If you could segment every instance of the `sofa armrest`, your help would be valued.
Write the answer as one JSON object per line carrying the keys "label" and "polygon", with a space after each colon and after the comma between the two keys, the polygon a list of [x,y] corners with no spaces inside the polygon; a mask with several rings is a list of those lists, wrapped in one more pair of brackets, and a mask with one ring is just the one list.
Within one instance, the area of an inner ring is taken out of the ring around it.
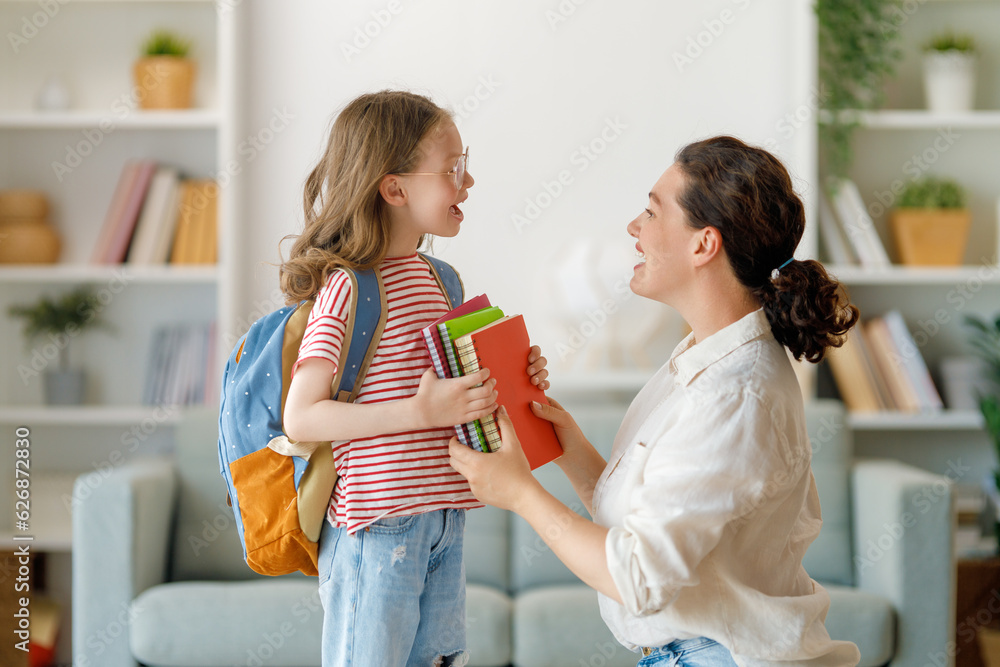
{"label": "sofa armrest", "polygon": [[925,471],[896,461],[871,460],[855,462],[852,475],[854,542],[854,568],[858,587],[888,599],[894,606],[897,618],[896,652],[891,663],[901,665],[950,664],[949,652],[953,650],[955,623],[955,561],[953,553],[954,524],[952,479]]}
{"label": "sofa armrest", "polygon": [[132,667],[136,664],[131,655],[128,629],[135,615],[143,610],[131,608],[132,601],[144,590],[165,580],[167,573],[169,546],[177,483],[173,464],[167,459],[155,459],[125,465],[113,470],[103,479],[93,473],[79,476],[74,487],[72,593],[72,639],[75,667]]}

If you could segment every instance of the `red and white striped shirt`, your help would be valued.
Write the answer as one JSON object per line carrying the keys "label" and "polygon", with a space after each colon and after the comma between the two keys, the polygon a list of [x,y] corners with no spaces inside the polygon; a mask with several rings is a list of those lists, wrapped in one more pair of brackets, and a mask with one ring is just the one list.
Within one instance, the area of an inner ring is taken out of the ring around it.
{"label": "red and white striped shirt", "polygon": [[[474,508],[483,506],[472,494],[468,483],[449,463],[448,443],[455,431],[448,427],[407,431],[332,443],[338,478],[328,511],[328,518],[334,526],[344,527],[352,533],[380,518],[416,514],[446,508]],[[450,306],[427,264],[415,253],[406,257],[386,258],[379,268],[386,292],[387,308],[385,328],[355,402],[360,404],[394,401],[416,395],[421,375],[432,365],[420,330],[448,312]],[[345,273],[338,271],[332,274],[317,296],[304,333],[297,362],[314,357],[327,359],[337,366],[345,333],[352,284]]]}

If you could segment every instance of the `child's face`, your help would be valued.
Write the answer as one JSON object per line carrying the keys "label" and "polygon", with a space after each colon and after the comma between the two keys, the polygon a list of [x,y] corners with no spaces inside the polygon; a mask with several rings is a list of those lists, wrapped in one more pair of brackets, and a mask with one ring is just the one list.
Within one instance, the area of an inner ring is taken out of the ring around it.
{"label": "child's face", "polygon": [[466,169],[460,188],[456,188],[454,174],[447,175],[443,172],[453,172],[465,149],[460,135],[454,123],[448,121],[429,132],[420,145],[422,157],[412,171],[426,174],[404,176],[408,199],[408,217],[414,233],[450,237],[457,235],[464,217],[459,205],[468,198],[468,190],[475,181]]}

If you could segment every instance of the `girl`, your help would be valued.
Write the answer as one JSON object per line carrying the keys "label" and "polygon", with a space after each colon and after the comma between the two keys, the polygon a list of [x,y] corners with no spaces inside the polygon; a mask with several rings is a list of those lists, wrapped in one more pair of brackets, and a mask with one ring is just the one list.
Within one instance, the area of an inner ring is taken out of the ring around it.
{"label": "girl", "polygon": [[[289,301],[315,298],[294,370],[282,421],[290,438],[301,441],[332,441],[338,478],[320,539],[319,591],[324,610],[323,664],[379,667],[465,664],[465,589],[462,543],[466,509],[481,507],[464,480],[449,464],[448,447],[453,425],[478,419],[494,411],[496,395],[487,369],[463,378],[437,379],[419,330],[451,309],[417,249],[427,235],[455,237],[463,221],[461,206],[475,181],[467,170],[468,152],[449,114],[425,97],[401,91],[384,91],[360,96],[344,108],[333,125],[324,155],[307,179],[304,199],[305,227],[281,268],[281,286]],[[351,282],[337,267],[378,268],[386,289],[386,325],[355,403],[331,401],[330,389],[345,334]],[[529,354],[528,371],[535,383],[547,388],[545,360],[534,347]]]}
{"label": "girl", "polygon": [[478,499],[521,514],[569,568],[597,591],[602,617],[622,644],[642,654],[639,665],[752,665],[783,664],[835,666],[857,664],[860,654],[852,643],[831,641],[824,626],[829,596],[802,568],[802,558],[821,525],[801,393],[786,352],[816,363],[830,346],[838,346],[860,315],[817,261],[792,259],[805,225],[804,209],[783,166],[771,154],[730,137],[717,137],[685,146],[649,193],[649,207],[626,226],[641,259],[629,284],[633,292],[676,308],[693,330],[633,401],[613,445],[610,466],[585,438],[571,416],[557,404],[533,406],[535,413],[554,422],[565,454],[557,460],[595,521],[578,516],[547,493],[531,475],[508,418],[500,417],[504,447],[487,458],[451,445],[452,465],[468,479]]}

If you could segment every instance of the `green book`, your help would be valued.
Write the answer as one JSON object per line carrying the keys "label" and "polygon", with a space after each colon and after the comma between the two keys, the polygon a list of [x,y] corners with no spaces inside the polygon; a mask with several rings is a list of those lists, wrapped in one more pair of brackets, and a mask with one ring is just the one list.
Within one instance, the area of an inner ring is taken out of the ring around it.
{"label": "green book", "polygon": [[460,337],[470,333],[505,316],[499,307],[492,306],[443,322],[453,343]]}

